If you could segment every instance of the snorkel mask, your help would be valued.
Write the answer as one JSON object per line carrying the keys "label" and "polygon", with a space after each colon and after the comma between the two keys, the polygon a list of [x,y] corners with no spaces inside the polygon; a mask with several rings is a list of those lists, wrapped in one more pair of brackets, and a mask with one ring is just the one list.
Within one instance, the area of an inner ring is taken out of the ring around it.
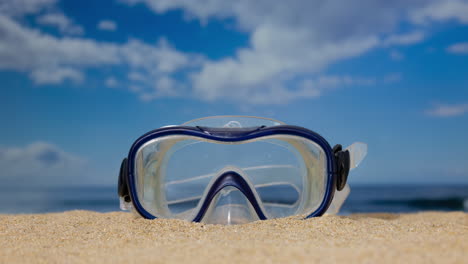
{"label": "snorkel mask", "polygon": [[122,209],[132,211],[147,219],[162,218],[172,218],[198,222],[217,224],[239,224],[253,221],[299,215],[305,217],[321,216],[326,213],[336,214],[351,190],[346,183],[349,171],[357,166],[367,154],[367,145],[363,143],[356,143],[343,150],[340,144],[332,148],[325,139],[318,134],[303,127],[291,126],[275,120],[255,117],[235,116],[219,116],[193,120],[178,126],[167,126],[151,131],[137,139],[130,149],[128,157],[123,160],[119,178],[119,193]]}

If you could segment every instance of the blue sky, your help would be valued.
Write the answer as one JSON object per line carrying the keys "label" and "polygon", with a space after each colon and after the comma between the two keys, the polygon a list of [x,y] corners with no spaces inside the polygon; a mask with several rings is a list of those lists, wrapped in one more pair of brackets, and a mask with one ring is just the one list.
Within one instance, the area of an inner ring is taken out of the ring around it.
{"label": "blue sky", "polygon": [[0,178],[9,185],[115,184],[121,160],[137,137],[152,129],[205,116],[231,114],[265,116],[317,131],[333,144],[349,145],[355,141],[363,141],[369,144],[369,156],[350,178],[352,184],[401,183],[468,183],[468,139],[468,1],[359,1],[359,6],[353,1],[239,1],[127,0],[113,1],[5,0],[0,3],[0,77],[2,89],[0,119],[2,123],[0,142]]}

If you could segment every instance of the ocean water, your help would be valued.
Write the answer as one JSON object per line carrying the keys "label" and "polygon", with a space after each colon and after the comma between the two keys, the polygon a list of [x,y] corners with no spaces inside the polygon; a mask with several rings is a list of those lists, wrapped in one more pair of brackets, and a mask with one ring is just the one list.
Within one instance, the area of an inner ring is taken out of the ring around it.
{"label": "ocean water", "polygon": [[[468,211],[468,186],[420,186],[416,185],[396,186],[351,186],[351,193],[341,210],[341,214],[359,213],[380,212],[401,213],[427,211]],[[107,187],[73,187],[51,188],[31,188],[23,189],[0,187],[0,214],[61,212],[71,210],[89,210],[101,212],[119,211],[119,202],[115,185]]]}

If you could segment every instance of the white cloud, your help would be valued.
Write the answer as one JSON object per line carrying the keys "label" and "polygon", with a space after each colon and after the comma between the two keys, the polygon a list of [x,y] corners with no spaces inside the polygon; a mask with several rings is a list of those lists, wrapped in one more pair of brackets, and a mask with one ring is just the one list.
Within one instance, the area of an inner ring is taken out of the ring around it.
{"label": "white cloud", "polygon": [[[232,93],[246,95],[245,100],[250,100],[249,93],[256,93],[262,91],[269,96],[275,96],[275,92],[280,92],[286,89],[285,85],[288,81],[305,76],[310,76],[323,70],[328,64],[342,59],[356,56],[375,46],[379,41],[374,37],[356,39],[352,38],[334,43],[330,42],[325,44],[314,43],[306,31],[301,32],[297,30],[291,31],[287,29],[281,33],[278,28],[266,26],[257,29],[253,34],[251,41],[252,47],[239,50],[236,58],[228,58],[218,61],[212,61],[206,62],[200,72],[193,75],[193,84],[195,93],[201,98],[214,99],[228,95],[229,98],[234,98]],[[283,37],[278,38],[278,34]],[[269,86],[272,90],[268,91]]]}
{"label": "white cloud", "polygon": [[13,18],[22,18],[27,15],[32,15],[36,16],[35,20],[39,25],[55,27],[63,34],[76,35],[81,35],[84,33],[84,29],[80,26],[74,23],[71,19],[61,12],[57,6],[58,0],[0,0],[0,15]]}
{"label": "white cloud", "polygon": [[418,31],[417,32],[413,32],[405,34],[396,34],[388,36],[388,37],[383,40],[383,45],[385,46],[398,45],[406,45],[415,44],[420,42],[424,40],[425,36],[426,35],[422,32]]}
{"label": "white cloud", "polygon": [[127,80],[131,83],[129,85],[133,91],[137,91],[141,98],[146,101],[166,96],[170,97],[179,96],[190,96],[191,94],[183,80],[177,80],[171,76],[180,71],[185,71],[189,73],[196,69],[198,69],[204,60],[201,56],[179,52],[174,48],[163,38],[155,45],[149,45],[138,40],[131,40],[126,44],[120,47],[119,53],[124,57],[125,63],[130,69]]}
{"label": "white cloud", "polygon": [[[206,0],[120,0],[129,4],[143,3],[157,13],[164,13],[175,9],[182,10],[187,19],[195,19],[203,23],[211,19],[228,19],[234,22],[236,29],[244,31],[250,37],[248,46],[238,48],[235,55],[215,60],[209,60],[200,55],[186,53],[179,51],[163,38],[155,44],[148,44],[134,38],[123,44],[103,42],[85,38],[56,37],[23,26],[11,16],[0,16],[0,68],[27,72],[36,83],[58,83],[68,79],[77,82],[85,79],[85,72],[90,68],[119,68],[127,78],[119,79],[119,87],[127,87],[145,100],[166,96],[194,96],[203,100],[229,99],[250,103],[282,103],[299,98],[316,97],[321,95],[328,89],[318,88],[317,80],[328,78],[325,70],[332,64],[356,57],[377,48],[414,44],[423,41],[430,32],[429,22],[453,19],[464,23],[464,15],[452,7],[463,9],[466,1],[454,1],[452,5],[437,0],[415,1],[398,0],[387,2],[364,0],[357,5],[351,1],[259,0],[220,1]],[[54,1],[45,2],[38,7],[26,9],[15,13],[50,12],[53,8]],[[412,32],[401,34],[401,24],[417,24]],[[62,73],[54,77],[47,77],[47,72]],[[102,28],[113,29],[112,22]],[[395,53],[394,58],[403,57]],[[336,78],[357,78],[341,76]]]}
{"label": "white cloud", "polygon": [[[188,94],[183,92],[186,90],[186,86],[173,78],[166,76],[160,76],[152,80],[151,90],[140,93],[140,98],[145,101],[147,101],[162,97],[179,97]],[[136,88],[137,86],[132,89],[141,90],[141,88]]]}
{"label": "white cloud", "polygon": [[36,142],[24,147],[10,147],[8,148],[0,147],[0,168],[1,166],[0,179],[3,186],[16,185],[26,186],[39,185],[61,185],[77,183],[86,184],[86,181],[88,169],[88,165],[87,161],[75,155],[66,152],[51,144],[43,142]]}
{"label": "white cloud", "polygon": [[[235,55],[217,60],[207,60],[199,71],[191,75],[194,94],[201,99],[210,100],[226,98],[255,103],[260,101],[271,102],[299,97],[316,97],[322,93],[316,91],[304,93],[302,83],[296,80],[320,77],[331,64],[361,55],[375,48],[399,45],[410,45],[424,41],[430,28],[420,25],[413,31],[404,34],[398,33],[401,23],[416,23],[416,17],[435,15],[428,11],[421,12],[438,1],[437,0],[417,1],[392,1],[383,3],[379,1],[362,1],[357,5],[351,1],[306,1],[302,0],[282,1],[261,0],[257,1],[242,0],[238,1],[189,0],[120,0],[131,5],[143,3],[159,14],[172,10],[182,10],[188,19],[197,19],[203,23],[211,19],[232,19],[237,27],[250,35],[249,46],[238,49]],[[459,18],[456,13],[447,13],[447,17]],[[394,57],[402,58],[402,54],[393,53]]]}
{"label": "white cloud", "polygon": [[432,21],[441,21],[454,20],[466,24],[468,23],[468,1],[464,0],[436,0],[434,1],[427,1],[429,4],[419,9],[413,10],[411,13],[411,19],[413,22],[422,24],[431,22]]}
{"label": "white cloud", "polygon": [[139,69],[144,70],[150,73],[171,73],[197,62],[197,58],[192,58],[188,55],[178,51],[171,46],[163,37],[156,45],[150,45],[134,39],[122,46],[120,46],[119,51],[121,55],[132,69]]}
{"label": "white cloud", "polygon": [[447,49],[448,52],[456,54],[468,54],[468,42],[463,42],[465,43],[457,43],[450,46]]}
{"label": "white cloud", "polygon": [[[326,92],[341,88],[375,85],[376,80],[372,78],[357,78],[349,76],[323,75],[305,78],[297,81],[281,84],[272,82],[266,87],[258,87],[255,89],[242,89],[222,90],[222,94],[213,96],[207,100],[212,100],[223,97],[229,97],[230,100],[236,100],[252,104],[286,104],[298,99],[312,98],[316,98],[323,95]],[[293,87],[296,89],[290,89],[287,87]],[[205,93],[205,99],[207,98]]]}
{"label": "white cloud", "polygon": [[463,115],[467,113],[468,113],[468,103],[464,103],[462,104],[435,104],[433,108],[426,111],[426,114],[436,117],[450,117]]}
{"label": "white cloud", "polygon": [[0,13],[9,16],[21,16],[29,14],[35,14],[46,9],[53,8],[56,4],[58,0],[0,0]]}
{"label": "white cloud", "polygon": [[30,75],[36,84],[57,84],[61,83],[66,80],[69,80],[75,82],[83,82],[84,78],[83,74],[79,71],[75,69],[71,68],[61,67],[63,68],[54,68],[46,69],[48,68],[37,69],[33,70]]}
{"label": "white cloud", "polygon": [[0,15],[0,37],[1,41],[0,52],[0,69],[7,69],[23,71],[28,71],[39,70],[45,68],[56,68],[66,66],[72,67],[89,66],[104,64],[115,64],[119,62],[118,49],[117,45],[106,43],[98,43],[92,40],[75,38],[57,38],[50,35],[44,34],[39,31],[23,27],[14,21],[7,17]]}
{"label": "white cloud", "polygon": [[[151,93],[154,97],[174,95],[180,91],[175,89],[183,86],[169,76],[181,70],[188,70],[201,63],[202,57],[189,54],[185,54],[176,50],[164,39],[153,45],[136,40],[130,40],[126,43],[120,44],[101,42],[86,38],[56,37],[22,26],[11,18],[0,15],[0,69],[14,70],[27,72],[34,82],[38,84],[56,84],[66,80],[77,82],[85,80],[84,72],[89,68],[122,67],[129,72],[140,72],[140,83],[144,79],[146,90],[141,92]],[[135,80],[129,78],[130,86]],[[175,90],[168,92],[170,88]]]}
{"label": "white cloud", "polygon": [[65,34],[76,35],[81,35],[84,33],[84,29],[81,26],[77,25],[62,13],[48,13],[37,18],[37,23],[43,25],[57,27],[61,33]]}
{"label": "white cloud", "polygon": [[117,25],[115,21],[109,20],[102,20],[98,23],[97,27],[99,30],[108,31],[116,31],[117,29]]}

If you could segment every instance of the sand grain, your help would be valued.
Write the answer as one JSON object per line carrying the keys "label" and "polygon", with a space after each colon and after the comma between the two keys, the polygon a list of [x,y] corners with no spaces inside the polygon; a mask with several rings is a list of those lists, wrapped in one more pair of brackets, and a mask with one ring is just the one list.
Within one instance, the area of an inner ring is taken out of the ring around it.
{"label": "sand grain", "polygon": [[110,263],[176,263],[180,262],[193,263],[245,263],[250,262],[273,263],[351,263],[468,263],[468,214],[460,212],[448,213],[429,213],[394,215],[390,214],[375,214],[343,216],[329,216],[304,220],[291,218],[256,222],[244,225],[234,226],[206,225],[175,220],[145,220],[126,213],[101,213],[82,211],[71,211],[63,213],[35,215],[0,215],[0,263],[87,263],[91,262]]}

